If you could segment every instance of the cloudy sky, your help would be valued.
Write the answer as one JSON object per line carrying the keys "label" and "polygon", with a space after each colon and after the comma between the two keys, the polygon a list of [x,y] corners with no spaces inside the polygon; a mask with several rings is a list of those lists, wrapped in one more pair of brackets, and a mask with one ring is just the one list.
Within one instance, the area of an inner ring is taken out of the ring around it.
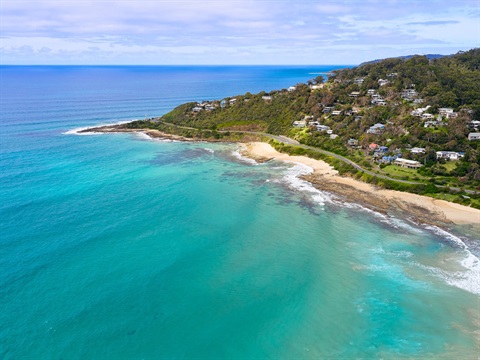
{"label": "cloudy sky", "polygon": [[128,1],[90,0],[60,0],[48,1],[0,0],[0,64],[356,64],[368,60],[402,55],[435,53],[448,54],[480,46],[480,0],[293,0],[174,0],[134,0]]}

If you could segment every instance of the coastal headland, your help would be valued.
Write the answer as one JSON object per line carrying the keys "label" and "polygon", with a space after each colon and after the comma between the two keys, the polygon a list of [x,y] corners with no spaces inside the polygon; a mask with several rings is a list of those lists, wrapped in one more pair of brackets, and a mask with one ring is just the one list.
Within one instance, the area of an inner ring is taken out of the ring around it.
{"label": "coastal headland", "polygon": [[[445,228],[454,225],[469,226],[473,232],[480,232],[480,210],[459,204],[412,193],[385,189],[355,179],[351,177],[339,175],[338,171],[324,161],[310,158],[306,156],[292,156],[275,150],[270,144],[258,141],[258,136],[251,135],[243,138],[240,143],[242,155],[249,157],[260,163],[273,160],[304,164],[314,170],[311,174],[301,177],[318,189],[336,195],[340,200],[350,203],[354,203],[387,215],[398,216],[409,219],[416,223],[433,225]],[[199,139],[172,134],[153,129],[129,128],[119,125],[108,125],[80,130],[79,133],[143,133],[153,138],[176,141],[199,141]],[[204,139],[200,141],[216,142],[223,141],[214,139]]]}

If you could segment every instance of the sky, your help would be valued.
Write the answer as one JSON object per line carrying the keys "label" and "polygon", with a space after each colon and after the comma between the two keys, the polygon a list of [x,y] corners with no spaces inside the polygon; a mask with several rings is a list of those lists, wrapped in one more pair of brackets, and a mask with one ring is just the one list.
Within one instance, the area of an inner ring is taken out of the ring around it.
{"label": "sky", "polygon": [[0,0],[0,64],[67,64],[202,65],[305,65],[353,65],[370,60],[412,54],[450,54],[480,46],[480,0],[310,0],[195,0],[134,0],[130,1],[88,0],[60,0],[48,1]]}

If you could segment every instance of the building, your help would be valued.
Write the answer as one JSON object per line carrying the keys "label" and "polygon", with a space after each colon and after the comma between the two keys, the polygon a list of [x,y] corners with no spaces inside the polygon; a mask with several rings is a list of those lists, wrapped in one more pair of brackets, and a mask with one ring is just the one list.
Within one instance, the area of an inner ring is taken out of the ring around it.
{"label": "building", "polygon": [[264,96],[262,96],[262,100],[266,101],[270,101],[272,100],[272,96],[266,95]]}
{"label": "building", "polygon": [[468,139],[469,141],[480,140],[480,133],[478,132],[473,132],[468,134]]}
{"label": "building", "polygon": [[410,152],[413,154],[423,154],[427,151],[426,150],[425,148],[413,147],[415,148],[410,149]]}
{"label": "building", "polygon": [[445,159],[453,161],[459,160],[460,158],[464,157],[464,153],[459,152],[445,151],[437,151],[436,154],[437,161],[439,159]]}
{"label": "building", "polygon": [[316,127],[317,131],[323,132],[321,131],[326,131],[330,130],[330,127],[325,125],[317,125]]}
{"label": "building", "polygon": [[395,165],[407,168],[416,169],[420,168],[422,166],[420,162],[412,160],[400,158],[398,158],[394,161],[394,165]]}
{"label": "building", "polygon": [[347,145],[351,147],[356,146],[358,146],[358,140],[352,138],[347,141]]}
{"label": "building", "polygon": [[370,127],[367,131],[367,133],[374,134],[379,134],[383,132],[385,128],[385,125],[378,123]]}
{"label": "building", "polygon": [[297,128],[302,128],[306,127],[307,123],[307,121],[305,120],[301,120],[299,121],[295,121],[293,122],[293,126]]}
{"label": "building", "polygon": [[335,116],[337,116],[341,114],[343,112],[340,110],[334,110],[336,111],[332,111],[331,114]]}

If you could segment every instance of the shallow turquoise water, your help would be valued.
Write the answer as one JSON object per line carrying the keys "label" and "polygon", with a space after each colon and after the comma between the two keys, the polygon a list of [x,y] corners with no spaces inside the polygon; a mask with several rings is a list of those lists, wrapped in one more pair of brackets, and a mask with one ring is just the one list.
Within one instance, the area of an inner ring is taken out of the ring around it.
{"label": "shallow turquoise water", "polygon": [[[4,75],[2,113],[6,131],[1,135],[0,214],[1,223],[0,284],[0,355],[7,359],[95,358],[116,359],[157,358],[180,359],[190,358],[353,359],[387,358],[474,359],[478,358],[479,303],[479,261],[465,246],[475,247],[476,236],[455,236],[434,228],[422,228],[401,219],[387,218],[314,190],[295,176],[309,170],[297,165],[271,162],[259,166],[239,157],[234,144],[190,144],[156,141],[129,134],[80,136],[63,134],[69,129],[110,120],[89,115],[82,118],[85,107],[93,114],[102,112],[112,99],[129,97],[109,82],[80,86],[86,73],[70,74],[63,93],[36,91],[59,70],[58,76],[68,76],[58,69],[42,70],[33,83],[20,81],[6,94],[5,77],[19,80],[26,70],[16,69],[16,75]],[[121,76],[127,92],[148,88],[152,74],[143,78],[130,69]],[[155,106],[153,95],[174,86],[165,79],[164,90],[153,87],[127,106],[140,113],[144,103]],[[101,94],[103,103],[87,102],[90,93]],[[116,122],[134,115],[129,112],[109,119]],[[109,68],[97,70],[107,78],[115,78]],[[207,76],[199,70],[198,78],[206,81]],[[307,80],[311,68],[300,74]],[[222,81],[224,74],[210,84]]]}

